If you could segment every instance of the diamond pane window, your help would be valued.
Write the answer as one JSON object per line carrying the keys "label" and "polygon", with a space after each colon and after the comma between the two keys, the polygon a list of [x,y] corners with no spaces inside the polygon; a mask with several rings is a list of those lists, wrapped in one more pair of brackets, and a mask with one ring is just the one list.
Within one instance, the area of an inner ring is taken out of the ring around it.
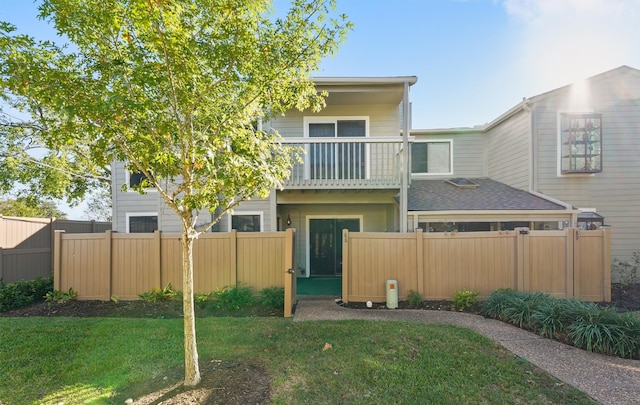
{"label": "diamond pane window", "polygon": [[580,173],[596,173],[602,171],[602,119],[601,114],[562,114],[561,119],[561,174]]}

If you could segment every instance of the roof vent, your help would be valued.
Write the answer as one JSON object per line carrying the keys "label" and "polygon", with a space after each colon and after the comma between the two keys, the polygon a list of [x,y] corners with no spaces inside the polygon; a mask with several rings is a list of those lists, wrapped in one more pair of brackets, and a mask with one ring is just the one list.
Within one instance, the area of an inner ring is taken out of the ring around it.
{"label": "roof vent", "polygon": [[476,183],[466,178],[454,178],[452,179],[446,181],[446,182],[459,188],[476,188],[480,186]]}

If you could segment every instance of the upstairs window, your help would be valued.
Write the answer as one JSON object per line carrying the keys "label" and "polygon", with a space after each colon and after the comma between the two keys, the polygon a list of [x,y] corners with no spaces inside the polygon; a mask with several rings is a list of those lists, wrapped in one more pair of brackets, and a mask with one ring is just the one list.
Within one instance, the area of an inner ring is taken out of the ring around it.
{"label": "upstairs window", "polygon": [[[366,143],[354,139],[354,142],[339,142],[313,143],[309,146],[308,155],[308,179],[366,179]],[[367,119],[344,119],[320,118],[307,119],[307,135],[311,138],[365,138],[367,134]]]}
{"label": "upstairs window", "polygon": [[437,141],[415,141],[411,148],[411,170],[412,174],[447,175],[453,174],[452,165],[452,141],[448,140],[444,141],[439,140]]}
{"label": "upstairs window", "polygon": [[601,114],[591,114],[561,114],[561,128],[560,132],[561,142],[560,161],[561,159],[561,174],[584,173],[596,173],[602,171],[602,119]]}
{"label": "upstairs window", "polygon": [[130,173],[129,178],[129,187],[132,188],[140,184],[145,180],[146,180],[146,177],[142,172],[138,171],[136,172]]}
{"label": "upstairs window", "polygon": [[144,191],[155,191],[155,187],[148,181],[146,176],[142,172],[135,169],[131,171],[125,167],[125,183],[129,192],[135,192],[135,190],[139,185],[144,184]]}

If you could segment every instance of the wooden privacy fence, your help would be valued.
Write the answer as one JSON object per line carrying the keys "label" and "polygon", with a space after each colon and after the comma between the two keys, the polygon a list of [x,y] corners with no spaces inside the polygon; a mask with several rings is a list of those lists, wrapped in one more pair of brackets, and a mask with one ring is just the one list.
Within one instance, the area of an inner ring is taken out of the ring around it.
{"label": "wooden privacy fence", "polygon": [[527,228],[518,228],[514,231],[454,233],[424,233],[420,230],[414,233],[358,233],[343,231],[343,302],[386,301],[386,280],[397,280],[399,299],[406,299],[410,290],[418,292],[428,300],[450,299],[456,291],[466,289],[479,292],[482,299],[498,288],[511,288],[519,291],[544,292],[556,297],[575,297],[591,301],[611,301],[610,256],[610,232],[608,228],[586,231],[571,228],[559,231],[531,231]]}
{"label": "wooden privacy fence", "polygon": [[[67,291],[70,287],[77,292],[79,300],[110,300],[113,295],[125,300],[139,300],[139,295],[155,287],[163,287],[170,283],[177,290],[182,290],[182,252],[178,234],[159,232],[144,234],[119,234],[108,231],[102,234],[67,234],[63,232],[55,232],[54,271],[54,289]],[[294,229],[283,232],[238,233],[234,230],[227,233],[204,233],[194,242],[194,292],[208,293],[229,285],[244,284],[257,292],[268,287],[284,287],[286,270],[295,268],[293,244]]]}
{"label": "wooden privacy fence", "polygon": [[52,275],[52,257],[53,233],[57,230],[64,230],[70,233],[84,232],[82,233],[103,232],[111,228],[111,222],[65,220],[53,218],[38,218],[8,217],[0,216],[0,278],[6,282],[11,283],[21,280],[31,280],[37,277],[47,277]]}

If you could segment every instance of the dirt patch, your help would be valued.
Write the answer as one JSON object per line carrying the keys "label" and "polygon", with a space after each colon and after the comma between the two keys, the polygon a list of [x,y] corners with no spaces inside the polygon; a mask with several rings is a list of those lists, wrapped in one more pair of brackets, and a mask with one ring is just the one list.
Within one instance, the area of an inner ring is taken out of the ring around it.
{"label": "dirt patch", "polygon": [[[132,389],[143,394],[139,397],[130,393],[120,393],[113,399],[115,403],[125,403],[128,399],[133,399],[132,405],[145,405],[220,404],[238,405],[243,404],[270,404],[270,377],[266,369],[263,365],[255,363],[236,363],[213,360],[201,365],[201,383],[196,387],[185,387],[177,376],[165,377],[156,381],[151,381],[144,386],[137,386]],[[177,375],[180,371],[175,371]]]}
{"label": "dirt patch", "polygon": [[611,304],[619,308],[631,311],[640,311],[640,282],[635,284],[613,284],[611,294]]}

